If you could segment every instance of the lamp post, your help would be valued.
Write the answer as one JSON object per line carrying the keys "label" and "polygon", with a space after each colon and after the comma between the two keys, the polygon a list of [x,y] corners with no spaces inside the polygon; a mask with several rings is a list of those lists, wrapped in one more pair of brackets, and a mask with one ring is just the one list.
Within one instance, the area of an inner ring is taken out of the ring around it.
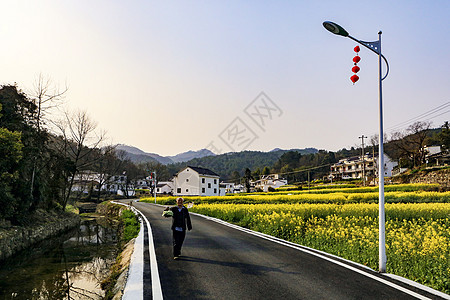
{"label": "lamp post", "polygon": [[154,174],[153,178],[154,192],[154,201],[156,205],[156,171],[152,172],[153,176]]}
{"label": "lamp post", "polygon": [[[382,98],[382,82],[387,76],[389,72],[389,66],[386,59],[381,52],[381,30],[378,34],[378,41],[368,42],[359,40],[351,36],[344,28],[337,24],[329,21],[327,21],[322,24],[327,30],[334,34],[349,38],[367,48],[378,55],[379,67],[379,163],[378,173],[379,181],[379,272],[386,273],[386,257],[385,234],[385,222],[384,177],[384,161],[383,138],[383,121]],[[382,76],[382,69],[381,58],[385,61],[387,67],[386,74]]]}

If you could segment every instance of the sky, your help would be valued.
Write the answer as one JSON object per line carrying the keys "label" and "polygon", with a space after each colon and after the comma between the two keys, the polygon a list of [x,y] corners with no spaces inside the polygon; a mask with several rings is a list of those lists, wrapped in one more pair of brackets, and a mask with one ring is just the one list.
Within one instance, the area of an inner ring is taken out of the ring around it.
{"label": "sky", "polygon": [[449,103],[450,99],[450,0],[420,1],[409,0],[391,1],[195,1],[42,0],[38,1],[0,0],[0,85],[15,84],[26,93],[31,94],[39,74],[51,79],[55,87],[68,87],[65,97],[65,108],[72,111],[83,110],[107,133],[109,143],[122,143],[165,156],[206,148],[218,154],[246,150],[269,151],[275,148],[289,149],[311,147],[333,151],[360,145],[362,135],[370,137],[379,132],[378,56],[361,46],[359,81],[353,85],[351,81],[355,41],[327,32],[322,25],[325,20],[341,24],[355,39],[367,41],[378,41],[378,31],[382,31],[382,52],[389,62],[390,71],[383,83],[383,122],[385,134],[404,129],[414,121],[430,121],[437,128],[450,119]]}

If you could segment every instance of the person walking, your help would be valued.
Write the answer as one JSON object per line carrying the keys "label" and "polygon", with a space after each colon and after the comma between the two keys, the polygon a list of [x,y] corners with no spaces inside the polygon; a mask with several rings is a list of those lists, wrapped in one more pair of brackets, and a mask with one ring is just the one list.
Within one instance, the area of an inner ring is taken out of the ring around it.
{"label": "person walking", "polygon": [[173,233],[173,251],[174,259],[180,258],[181,254],[181,250],[186,234],[186,230],[192,230],[192,226],[190,218],[188,209],[183,205],[183,198],[181,197],[176,198],[177,206],[171,207],[167,207],[164,211],[172,211],[172,224],[171,228]]}

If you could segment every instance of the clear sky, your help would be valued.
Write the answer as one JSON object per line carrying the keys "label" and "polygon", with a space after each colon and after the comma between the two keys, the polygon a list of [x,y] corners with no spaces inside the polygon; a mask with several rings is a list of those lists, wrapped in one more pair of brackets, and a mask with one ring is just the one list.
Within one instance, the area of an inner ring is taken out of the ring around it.
{"label": "clear sky", "polygon": [[[285,149],[311,147],[333,151],[359,144],[361,135],[370,136],[378,133],[378,60],[375,54],[366,49],[361,50],[359,81],[353,86],[350,80],[355,41],[328,33],[322,26],[323,21],[330,20],[342,25],[352,36],[365,41],[378,40],[378,31],[382,30],[382,51],[390,65],[390,75],[383,81],[384,123],[387,134],[397,125],[450,102],[450,0],[425,1],[194,1],[42,0],[38,1],[0,0],[0,84],[16,84],[25,91],[30,91],[39,73],[52,78],[54,84],[67,85],[66,102],[71,109],[86,110],[99,127],[106,130],[111,142],[133,145],[147,152],[169,155],[207,147],[219,153],[243,150],[269,151],[277,147]],[[450,118],[448,107],[428,116],[436,128]]]}

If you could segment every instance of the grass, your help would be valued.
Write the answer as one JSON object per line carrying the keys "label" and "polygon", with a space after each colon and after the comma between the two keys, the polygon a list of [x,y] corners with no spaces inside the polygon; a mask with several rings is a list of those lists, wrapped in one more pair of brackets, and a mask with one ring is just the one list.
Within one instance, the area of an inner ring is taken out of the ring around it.
{"label": "grass", "polygon": [[138,234],[140,229],[140,225],[137,217],[132,211],[128,210],[123,210],[120,219],[123,225],[123,230],[121,238],[122,242],[125,244],[132,239],[138,236]]}

